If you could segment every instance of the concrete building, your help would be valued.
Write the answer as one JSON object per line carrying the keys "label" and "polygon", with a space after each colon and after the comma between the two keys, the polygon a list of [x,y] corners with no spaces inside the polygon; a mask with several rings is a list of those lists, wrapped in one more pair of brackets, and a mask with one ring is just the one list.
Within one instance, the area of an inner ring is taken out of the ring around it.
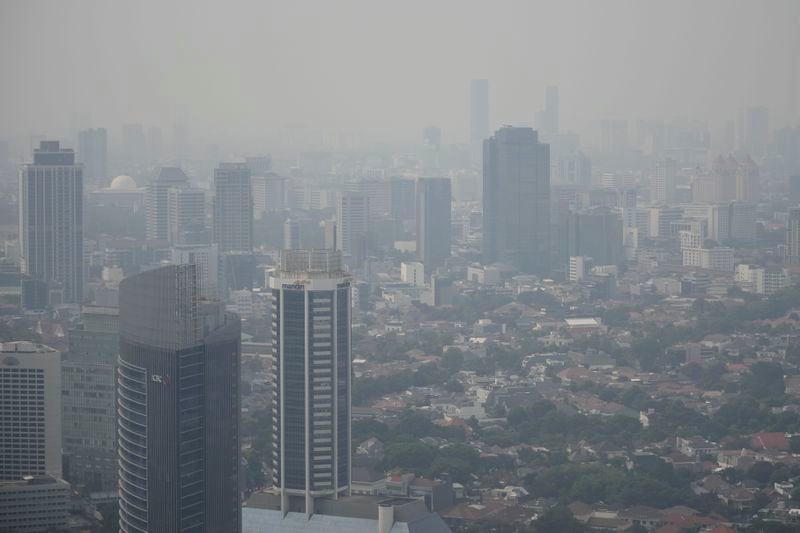
{"label": "concrete building", "polygon": [[449,178],[421,178],[417,180],[416,217],[417,243],[417,257],[425,267],[426,274],[430,275],[439,267],[443,265],[445,260],[451,255],[451,184]]}
{"label": "concrete building", "polygon": [[314,512],[316,499],[335,498],[349,493],[351,472],[351,350],[350,346],[351,312],[350,280],[343,270],[340,252],[329,250],[287,250],[282,253],[279,268],[268,278],[273,297],[273,432],[273,483],[280,496],[280,509],[285,514],[296,510],[305,514],[307,520]]}
{"label": "concrete building", "polygon": [[401,262],[401,281],[417,286],[425,286],[425,271],[423,263],[419,262]]}
{"label": "concrete building", "polygon": [[0,343],[0,381],[3,393],[0,397],[0,529],[24,532],[41,532],[65,527],[69,505],[70,485],[62,480],[61,433],[61,364],[59,352],[43,345],[23,341]]}
{"label": "concrete building", "polygon": [[786,261],[791,264],[795,264],[800,263],[800,207],[789,208],[788,214],[786,238]]}
{"label": "concrete building", "polygon": [[83,215],[83,167],[75,162],[74,150],[61,148],[58,141],[42,141],[39,148],[34,150],[33,163],[24,165],[20,171],[19,206],[19,231],[21,247],[20,267],[23,274],[46,282],[50,288],[57,287],[62,290],[64,303],[82,303],[84,296]]}
{"label": "concrete building", "polygon": [[283,249],[301,249],[301,227],[298,221],[290,218],[283,223]]}
{"label": "concrete building", "polygon": [[342,251],[347,257],[346,259],[354,266],[358,267],[362,265],[367,256],[368,246],[369,204],[368,198],[363,193],[343,192],[337,198],[336,241],[337,249]]}
{"label": "concrete building", "polygon": [[217,244],[200,244],[192,245],[186,244],[171,247],[171,263],[178,265],[184,265],[193,264],[197,266],[198,288],[201,296],[208,299],[223,299],[225,283],[223,272],[223,267],[219,253]]}
{"label": "concrete building", "polygon": [[[287,179],[273,172],[269,172],[263,175],[255,174],[251,176],[254,216],[256,220],[260,220],[265,213],[279,212],[287,209]],[[251,173],[255,171],[251,167]]]}
{"label": "concrete building", "polygon": [[87,189],[96,189],[107,185],[109,178],[107,164],[107,133],[105,128],[91,128],[79,131],[78,142],[77,161],[83,165],[84,179],[84,184]]}
{"label": "concrete building", "polygon": [[253,249],[253,204],[250,169],[245,163],[221,163],[214,173],[214,186],[215,192],[213,216],[213,242],[217,244],[220,253],[235,252],[251,253]]}
{"label": "concrete building", "polygon": [[146,237],[151,240],[169,240],[169,190],[173,188],[184,188],[189,186],[189,180],[185,173],[178,167],[162,167],[156,177],[147,185],[145,202],[146,206]]}
{"label": "concrete building", "polygon": [[118,415],[117,420],[120,530],[128,533],[196,531],[241,532],[240,484],[239,393],[241,337],[239,318],[234,314],[225,312],[222,303],[202,300],[199,296],[197,266],[190,264],[164,266],[126,278],[120,285],[120,349],[117,385]]}
{"label": "concrete building", "polygon": [[539,142],[537,132],[530,128],[503,127],[484,143],[483,218],[483,263],[503,262],[524,272],[545,275],[549,273],[551,265],[550,240],[550,169],[549,146]]}
{"label": "concrete building", "polygon": [[733,272],[734,268],[734,249],[727,247],[718,247],[714,248],[682,248],[683,266],[694,267],[710,270],[729,272]]}
{"label": "concrete building", "polygon": [[86,306],[82,311],[80,324],[69,332],[69,349],[62,362],[62,425],[63,429],[64,477],[77,489],[85,493],[117,491],[116,414],[115,384],[116,380],[116,362],[119,351],[119,309],[106,307]]}
{"label": "concrete building", "polygon": [[193,187],[177,187],[167,189],[167,234],[169,242],[174,245],[206,243],[210,241],[206,223],[206,196],[203,190]]}

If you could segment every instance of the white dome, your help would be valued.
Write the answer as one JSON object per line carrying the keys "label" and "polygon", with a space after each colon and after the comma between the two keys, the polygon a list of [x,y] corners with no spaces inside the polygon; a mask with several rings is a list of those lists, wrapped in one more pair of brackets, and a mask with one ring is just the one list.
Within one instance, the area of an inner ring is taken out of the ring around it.
{"label": "white dome", "polygon": [[127,175],[121,175],[114,178],[111,183],[110,189],[117,190],[132,190],[137,188],[137,184],[133,178]]}

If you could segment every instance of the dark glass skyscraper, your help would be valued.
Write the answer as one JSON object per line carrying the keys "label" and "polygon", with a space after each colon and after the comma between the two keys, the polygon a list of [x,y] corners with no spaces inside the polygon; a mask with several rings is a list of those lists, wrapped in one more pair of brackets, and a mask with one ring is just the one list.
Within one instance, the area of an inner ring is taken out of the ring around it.
{"label": "dark glass skyscraper", "polygon": [[283,512],[303,510],[309,517],[313,512],[315,498],[335,498],[350,491],[351,416],[350,282],[342,267],[340,252],[329,250],[288,250],[283,252],[279,268],[269,277],[273,296],[273,377],[274,381],[273,438],[273,483],[280,492]]}
{"label": "dark glass skyscraper", "polygon": [[451,183],[449,178],[419,178],[417,182],[416,226],[417,234],[417,257],[424,264],[426,274],[432,274],[451,254]]}
{"label": "dark glass skyscraper", "polygon": [[550,242],[550,158],[549,145],[540,143],[537,132],[530,128],[506,126],[498,130],[494,136],[484,141],[483,182],[483,254],[485,263],[501,262],[517,268],[523,272],[547,275],[551,265]]}
{"label": "dark glass skyscraper", "polygon": [[120,350],[117,387],[118,407],[119,501],[120,532],[241,532],[239,484],[239,439],[240,325],[238,316],[225,312],[221,303],[202,300],[199,295],[196,265],[167,265],[127,278],[120,285]]}

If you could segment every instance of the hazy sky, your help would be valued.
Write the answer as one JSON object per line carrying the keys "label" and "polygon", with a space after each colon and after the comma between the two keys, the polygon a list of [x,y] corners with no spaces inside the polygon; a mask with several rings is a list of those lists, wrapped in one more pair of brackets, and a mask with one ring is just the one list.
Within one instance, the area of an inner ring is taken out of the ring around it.
{"label": "hazy sky", "polygon": [[188,115],[192,133],[216,140],[251,138],[291,126],[363,132],[392,141],[417,141],[423,125],[441,125],[446,143],[467,139],[469,79],[487,77],[491,83],[492,125],[533,121],[533,114],[543,106],[545,85],[560,86],[563,128],[584,132],[592,121],[604,116],[699,118],[718,126],[745,104],[765,104],[771,107],[773,125],[787,122],[789,65],[800,28],[800,0],[555,1],[373,0],[279,1],[18,1],[0,0],[0,135],[26,135],[35,131],[57,136],[67,130],[73,111],[91,111],[94,124],[116,131],[123,121],[170,127],[177,116]]}

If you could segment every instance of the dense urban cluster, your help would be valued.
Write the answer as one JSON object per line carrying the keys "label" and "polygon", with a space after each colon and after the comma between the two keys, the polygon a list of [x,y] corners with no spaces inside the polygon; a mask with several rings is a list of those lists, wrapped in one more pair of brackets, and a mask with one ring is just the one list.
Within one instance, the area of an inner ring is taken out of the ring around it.
{"label": "dense urban cluster", "polygon": [[[180,112],[173,124],[99,123],[87,112],[73,112],[70,126],[39,133],[0,134],[0,533],[164,533],[321,532],[380,533],[736,533],[800,532],[800,124],[797,106],[742,105],[720,129],[700,119],[624,118],[609,115],[592,122],[592,139],[564,127],[560,87],[546,86],[541,110],[507,126],[490,112],[490,103],[507,97],[503,83],[461,79],[468,128],[461,132],[419,123],[415,142],[377,142],[346,133],[326,134],[293,125],[270,142],[209,144]],[[792,84],[798,82],[798,53],[793,53]]]}

